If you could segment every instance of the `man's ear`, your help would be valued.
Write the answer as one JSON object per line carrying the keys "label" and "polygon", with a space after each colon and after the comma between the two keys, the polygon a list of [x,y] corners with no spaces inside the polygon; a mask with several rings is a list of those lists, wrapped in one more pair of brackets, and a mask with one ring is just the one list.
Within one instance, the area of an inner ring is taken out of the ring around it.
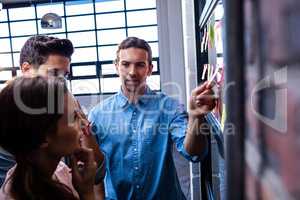
{"label": "man's ear", "polygon": [[28,62],[24,62],[23,64],[22,62],[21,69],[22,73],[26,73],[29,72],[32,67],[33,66],[28,63]]}
{"label": "man's ear", "polygon": [[152,73],[153,68],[153,64],[149,65],[149,70],[147,75],[150,76]]}

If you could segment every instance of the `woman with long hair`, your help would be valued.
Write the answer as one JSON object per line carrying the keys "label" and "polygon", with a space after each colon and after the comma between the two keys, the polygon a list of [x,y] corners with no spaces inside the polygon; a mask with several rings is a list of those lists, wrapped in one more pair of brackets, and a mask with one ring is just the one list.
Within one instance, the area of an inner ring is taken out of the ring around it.
{"label": "woman with long hair", "polygon": [[[64,80],[57,77],[44,77],[38,76],[34,77],[23,77],[17,78],[9,83],[0,93],[0,146],[15,156],[16,164],[8,173],[5,181],[0,190],[0,199],[29,200],[71,200],[76,199],[89,200],[95,198],[93,188],[96,170],[96,165],[93,152],[91,149],[80,147],[80,138],[82,134],[80,125],[81,121],[76,110],[76,106],[73,97],[68,91]],[[71,156],[71,169],[66,166],[61,160],[65,156]]]}

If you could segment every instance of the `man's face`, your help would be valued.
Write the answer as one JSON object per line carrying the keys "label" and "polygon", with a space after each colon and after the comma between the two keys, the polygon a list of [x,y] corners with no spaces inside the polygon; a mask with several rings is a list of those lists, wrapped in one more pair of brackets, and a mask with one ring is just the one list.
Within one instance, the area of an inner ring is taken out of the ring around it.
{"label": "man's face", "polygon": [[116,62],[116,69],[118,74],[119,74],[122,84],[122,88],[125,93],[130,93],[143,92],[145,88],[147,76],[151,76],[153,66],[149,64],[148,59],[148,53],[144,49],[136,48],[126,48],[128,49],[123,49],[119,51],[119,60],[117,64]]}
{"label": "man's face", "polygon": [[64,76],[68,74],[70,70],[70,59],[66,57],[59,55],[49,55],[49,56],[46,62],[42,65],[41,65],[39,69],[38,68],[39,73],[43,74],[45,73],[48,75],[52,75],[56,76],[58,75],[62,75]]}
{"label": "man's face", "polygon": [[56,75],[54,76],[61,75],[63,76],[69,73],[70,69],[70,59],[66,57],[60,55],[52,54],[53,55],[49,55],[47,61],[43,64],[36,70],[31,66],[25,67],[25,71],[22,67],[24,75],[25,74],[35,74],[37,73],[41,75]]}

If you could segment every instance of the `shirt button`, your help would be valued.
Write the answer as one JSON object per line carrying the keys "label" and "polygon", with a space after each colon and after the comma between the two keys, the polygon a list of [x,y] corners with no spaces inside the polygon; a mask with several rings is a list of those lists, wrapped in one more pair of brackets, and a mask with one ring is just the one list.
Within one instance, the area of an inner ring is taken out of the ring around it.
{"label": "shirt button", "polygon": [[141,187],[138,185],[136,185],[136,188],[139,189]]}
{"label": "shirt button", "polygon": [[136,133],[136,131],[137,130],[133,129],[133,133]]}
{"label": "shirt button", "polygon": [[136,112],[133,112],[134,117],[136,114]]}
{"label": "shirt button", "polygon": [[135,170],[138,170],[138,167],[135,167]]}
{"label": "shirt button", "polygon": [[137,151],[136,147],[135,149],[134,147],[134,151]]}

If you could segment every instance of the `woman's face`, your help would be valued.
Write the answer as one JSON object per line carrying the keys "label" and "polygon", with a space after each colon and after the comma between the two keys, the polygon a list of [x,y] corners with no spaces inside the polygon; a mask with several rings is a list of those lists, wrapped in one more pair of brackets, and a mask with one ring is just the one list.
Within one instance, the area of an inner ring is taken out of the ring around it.
{"label": "woman's face", "polygon": [[57,124],[56,134],[52,134],[47,138],[48,144],[48,149],[51,154],[59,156],[64,156],[72,154],[76,149],[80,147],[80,138],[82,134],[81,126],[81,122],[75,110],[76,109],[76,105],[73,97],[70,93],[66,93],[64,97],[64,111],[63,115],[59,120]]}

